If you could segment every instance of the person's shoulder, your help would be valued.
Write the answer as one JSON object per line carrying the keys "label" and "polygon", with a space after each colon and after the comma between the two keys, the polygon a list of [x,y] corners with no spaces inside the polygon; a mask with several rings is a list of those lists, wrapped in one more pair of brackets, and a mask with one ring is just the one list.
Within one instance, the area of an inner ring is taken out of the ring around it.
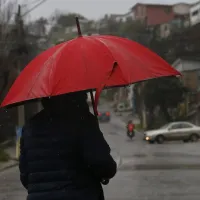
{"label": "person's shoulder", "polygon": [[26,122],[22,129],[23,134],[24,133],[29,132],[33,129],[33,127],[39,126],[39,122],[40,123],[42,122],[44,117],[45,117],[45,115],[44,111],[42,111],[38,113],[28,120]]}

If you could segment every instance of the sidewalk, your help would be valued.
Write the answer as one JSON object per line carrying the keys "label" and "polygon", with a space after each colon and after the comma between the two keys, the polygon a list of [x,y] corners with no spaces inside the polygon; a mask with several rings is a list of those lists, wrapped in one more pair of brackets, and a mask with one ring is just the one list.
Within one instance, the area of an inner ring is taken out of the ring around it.
{"label": "sidewalk", "polygon": [[9,154],[10,158],[11,159],[7,162],[0,162],[0,172],[1,172],[7,169],[14,167],[18,165],[18,161],[16,159],[16,147],[15,146],[9,147],[4,150]]}

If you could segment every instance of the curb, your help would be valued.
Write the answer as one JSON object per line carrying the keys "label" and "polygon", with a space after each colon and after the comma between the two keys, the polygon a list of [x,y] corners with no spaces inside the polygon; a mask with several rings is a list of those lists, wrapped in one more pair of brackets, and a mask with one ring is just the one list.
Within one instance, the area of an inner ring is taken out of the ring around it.
{"label": "curb", "polygon": [[14,140],[7,140],[1,143],[0,144],[0,148],[4,148],[5,149],[9,147],[13,146]]}
{"label": "curb", "polygon": [[15,163],[14,163],[10,165],[4,167],[0,169],[0,173],[7,170],[12,168],[18,166],[19,163],[17,162]]}

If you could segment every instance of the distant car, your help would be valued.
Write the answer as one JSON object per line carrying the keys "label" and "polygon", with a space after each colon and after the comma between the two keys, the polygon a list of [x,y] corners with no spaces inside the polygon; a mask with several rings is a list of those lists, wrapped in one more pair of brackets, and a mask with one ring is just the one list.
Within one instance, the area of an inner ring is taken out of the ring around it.
{"label": "distant car", "polygon": [[147,142],[152,143],[156,142],[160,144],[164,143],[164,141],[170,141],[181,140],[185,142],[190,142],[188,141],[196,142],[199,140],[200,136],[200,127],[188,122],[174,122],[167,124],[160,128],[160,129],[148,131],[144,132],[144,140],[149,141]]}
{"label": "distant car", "polygon": [[107,112],[99,112],[98,114],[98,118],[99,122],[109,122],[110,120],[110,112],[106,111]]}

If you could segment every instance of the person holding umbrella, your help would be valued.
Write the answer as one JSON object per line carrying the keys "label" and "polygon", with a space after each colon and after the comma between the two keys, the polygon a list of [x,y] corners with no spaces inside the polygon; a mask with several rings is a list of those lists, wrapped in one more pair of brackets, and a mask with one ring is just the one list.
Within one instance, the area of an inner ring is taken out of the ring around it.
{"label": "person holding umbrella", "polygon": [[[73,200],[104,200],[101,184],[107,184],[116,172],[116,163],[110,155],[110,149],[101,132],[97,120],[98,111],[97,107],[100,94],[103,89],[119,86],[123,87],[135,83],[150,79],[171,76],[180,76],[181,74],[160,57],[145,47],[133,41],[127,39],[114,36],[105,36],[101,35],[93,36],[82,36],[78,19],[76,17],[79,38],[74,39],[54,46],[40,54],[27,65],[15,81],[2,103],[0,107],[5,107],[11,105],[17,105],[24,102],[35,99],[42,98],[44,110],[31,119],[23,128],[21,143],[20,170],[21,174],[21,182],[28,191],[28,200],[62,200],[66,199]],[[86,100],[86,93],[81,91],[95,91],[95,101],[92,97],[92,101],[95,117],[90,113]]]}
{"label": "person holding umbrella", "polygon": [[28,200],[100,200],[104,199],[103,191],[100,183],[107,184],[111,178],[115,175],[117,170],[116,163],[110,155],[110,149],[101,132],[96,117],[89,112],[89,107],[87,104],[87,94],[83,91],[49,98],[43,98],[42,102],[44,109],[30,120],[24,127],[21,140],[20,171],[21,182],[28,192]]}

